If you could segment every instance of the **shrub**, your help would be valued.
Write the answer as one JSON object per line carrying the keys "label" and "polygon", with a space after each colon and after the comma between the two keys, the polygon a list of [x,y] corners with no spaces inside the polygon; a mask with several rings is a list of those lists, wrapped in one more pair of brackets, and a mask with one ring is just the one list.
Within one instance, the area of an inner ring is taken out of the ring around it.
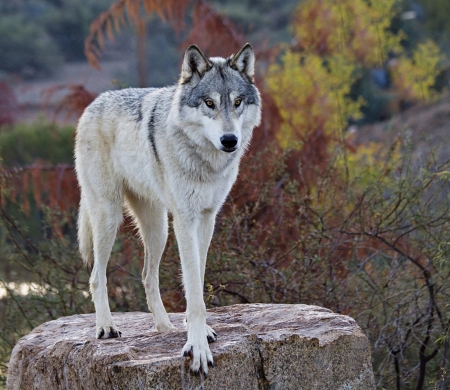
{"label": "shrub", "polygon": [[[450,163],[437,166],[433,161],[417,170],[413,156],[400,155],[394,145],[389,153],[379,153],[379,163],[364,159],[364,153],[347,161],[338,157],[324,170],[317,171],[315,184],[311,186],[300,185],[288,172],[289,152],[275,152],[270,148],[246,160],[240,181],[231,194],[218,218],[206,268],[205,291],[208,306],[253,302],[300,303],[321,305],[356,319],[371,342],[375,375],[379,388],[421,388],[447,366],[446,358],[448,325],[447,297],[450,291],[446,262],[450,249],[447,244],[450,233],[449,199],[447,193]],[[8,192],[14,175],[5,172],[2,176],[3,202],[0,217],[0,236],[3,240],[1,264],[9,266],[9,278],[2,278],[7,296],[0,300],[0,305],[5,323],[15,325],[2,328],[0,339],[2,358],[5,363],[16,340],[41,322],[64,315],[93,311],[87,292],[88,273],[84,271],[76,249],[74,220],[43,208],[44,222],[41,234],[32,239],[27,232],[29,223],[25,214],[18,213],[15,218],[10,217],[14,207]],[[115,245],[108,269],[109,298],[112,310],[147,310],[140,278],[143,250],[127,221]],[[177,247],[172,233],[162,260],[160,278],[163,301],[170,311],[184,310],[185,305],[180,284]],[[10,288],[8,282],[32,282],[41,288],[25,296]]]}
{"label": "shrub", "polygon": [[[408,39],[402,30],[393,28],[393,22],[401,11],[395,0],[368,1],[364,0],[343,0],[338,2],[331,0],[308,0],[299,3],[293,17],[292,30],[295,44],[288,47],[280,62],[272,65],[266,78],[269,90],[283,119],[283,123],[278,138],[283,147],[297,141],[305,149],[317,148],[313,140],[321,138],[331,144],[329,148],[334,149],[333,137],[341,142],[342,136],[339,132],[350,122],[361,120],[363,111],[367,116],[365,120],[383,117],[398,111],[404,106],[422,102],[431,102],[440,96],[435,87],[436,80],[442,70],[444,58],[438,46],[432,40],[425,40],[408,51],[401,44]],[[371,80],[371,71],[382,75],[384,86],[379,88]],[[372,107],[365,108],[368,99],[378,105],[378,111],[376,115]],[[361,97],[364,93],[366,100]]]}
{"label": "shrub", "polygon": [[33,123],[20,123],[13,126],[2,126],[0,133],[0,156],[3,161],[4,165],[10,167],[31,164],[37,159],[45,160],[49,163],[54,164],[60,163],[73,164],[73,152],[75,128],[70,125],[60,127],[54,123],[47,123],[41,119]]}

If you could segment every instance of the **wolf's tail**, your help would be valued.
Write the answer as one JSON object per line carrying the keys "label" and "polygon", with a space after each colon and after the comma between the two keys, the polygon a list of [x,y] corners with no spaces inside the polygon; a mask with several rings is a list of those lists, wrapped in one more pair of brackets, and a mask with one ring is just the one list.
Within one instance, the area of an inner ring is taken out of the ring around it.
{"label": "wolf's tail", "polygon": [[80,202],[80,206],[78,220],[78,237],[79,249],[84,263],[89,267],[93,266],[94,258],[93,253],[93,249],[92,228],[87,209],[82,199]]}

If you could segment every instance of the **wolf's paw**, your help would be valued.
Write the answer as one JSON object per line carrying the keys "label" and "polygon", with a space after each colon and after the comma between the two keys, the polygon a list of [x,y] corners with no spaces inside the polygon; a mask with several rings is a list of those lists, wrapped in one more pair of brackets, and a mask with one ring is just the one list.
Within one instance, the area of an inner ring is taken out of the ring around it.
{"label": "wolf's paw", "polygon": [[115,325],[111,325],[107,326],[97,326],[96,331],[96,338],[98,339],[105,338],[116,338],[121,337],[122,334]]}
{"label": "wolf's paw", "polygon": [[[208,343],[211,343],[216,341],[217,339],[217,334],[211,327],[206,324],[206,336]],[[187,322],[188,321],[184,320],[184,324],[187,328]]]}
{"label": "wolf's paw", "polygon": [[183,348],[182,352],[182,356],[191,358],[190,370],[196,374],[203,373],[206,378],[208,371],[208,366],[214,367],[213,358],[207,343],[203,343],[195,344],[188,341]]}
{"label": "wolf's paw", "polygon": [[155,326],[158,332],[168,332],[172,330],[176,329],[174,325],[168,320],[167,321],[156,323]]}
{"label": "wolf's paw", "polygon": [[207,340],[209,344],[210,343],[215,342],[217,339],[217,334],[210,326],[206,325]]}

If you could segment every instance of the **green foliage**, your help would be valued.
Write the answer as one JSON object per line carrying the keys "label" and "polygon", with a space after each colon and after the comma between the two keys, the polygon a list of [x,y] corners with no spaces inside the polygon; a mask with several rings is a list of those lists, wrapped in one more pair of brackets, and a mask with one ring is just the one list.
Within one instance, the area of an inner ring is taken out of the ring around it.
{"label": "green foliage", "polygon": [[[167,24],[156,18],[152,18],[147,27],[147,61],[148,85],[155,87],[162,87],[177,82],[179,75],[179,64],[180,54],[178,49],[179,45],[176,35],[172,28]],[[154,34],[155,31],[159,31],[157,35]],[[137,84],[135,79],[133,84]]]}
{"label": "green foliage", "polygon": [[213,0],[212,2],[217,10],[231,19],[239,28],[245,32],[247,40],[256,46],[259,43],[269,42],[269,44],[274,44],[282,41],[287,42],[291,39],[289,33],[289,24],[292,13],[299,1],[297,0],[285,0],[281,2],[277,0],[246,0],[242,1],[230,0]]}
{"label": "green foliage", "polygon": [[43,18],[43,23],[49,34],[57,44],[66,61],[85,60],[84,49],[84,38],[88,35],[90,25],[95,18],[105,9],[110,5],[111,0],[93,1],[63,0],[65,1],[55,1],[53,7],[49,7]]}
{"label": "green foliage", "polygon": [[0,70],[6,72],[18,73],[27,78],[50,75],[61,63],[62,59],[55,44],[42,26],[37,23],[28,20],[24,17],[20,15],[8,15],[0,14],[0,53],[2,53],[0,64]]}
{"label": "green foliage", "polygon": [[41,119],[33,123],[22,123],[11,126],[5,126],[1,128],[0,135],[0,156],[6,166],[10,167],[14,166],[32,164],[37,158],[53,164],[62,163],[73,164],[73,151],[75,130],[73,126],[69,125],[61,127],[54,123],[49,123],[45,122]]}
{"label": "green foliage", "polygon": [[99,1],[91,0],[80,2],[76,0],[54,0],[18,1],[0,0],[0,50],[3,54],[0,61],[0,70],[9,73],[18,73],[27,78],[34,78],[49,75],[58,69],[64,59],[69,61],[85,59],[84,52],[84,40],[89,31],[90,24],[98,14],[111,4],[111,0],[103,0]]}
{"label": "green foliage", "polygon": [[447,44],[450,44],[450,26],[448,22],[448,15],[450,15],[450,2],[443,0],[435,0],[431,1],[421,0],[420,3],[424,7],[425,13],[425,22],[424,20],[425,29],[431,34],[432,38],[439,40],[447,40]]}

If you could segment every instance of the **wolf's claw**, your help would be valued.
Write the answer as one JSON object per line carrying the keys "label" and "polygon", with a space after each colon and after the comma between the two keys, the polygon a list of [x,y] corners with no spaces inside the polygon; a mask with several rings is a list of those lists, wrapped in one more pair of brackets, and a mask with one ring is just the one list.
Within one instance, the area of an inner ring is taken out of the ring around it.
{"label": "wolf's claw", "polygon": [[193,359],[193,350],[192,352],[193,347],[190,348],[192,349],[186,350],[184,351],[183,354],[184,357],[191,357],[189,358]]}
{"label": "wolf's claw", "polygon": [[121,337],[122,333],[114,326],[97,326],[97,330],[96,337],[97,339],[106,338],[116,338]]}
{"label": "wolf's claw", "polygon": [[193,373],[202,372],[206,376],[208,373],[208,366],[213,367],[213,358],[207,343],[203,344],[195,345],[195,346],[189,343],[186,343],[183,349],[182,356],[191,358],[190,369]]}
{"label": "wolf's claw", "polygon": [[208,343],[210,343],[215,342],[217,338],[217,334],[210,326],[206,325],[206,330]]}
{"label": "wolf's claw", "polygon": [[112,327],[110,327],[110,331],[108,337],[109,338],[114,338],[121,337],[122,333],[121,332],[117,330]]}

